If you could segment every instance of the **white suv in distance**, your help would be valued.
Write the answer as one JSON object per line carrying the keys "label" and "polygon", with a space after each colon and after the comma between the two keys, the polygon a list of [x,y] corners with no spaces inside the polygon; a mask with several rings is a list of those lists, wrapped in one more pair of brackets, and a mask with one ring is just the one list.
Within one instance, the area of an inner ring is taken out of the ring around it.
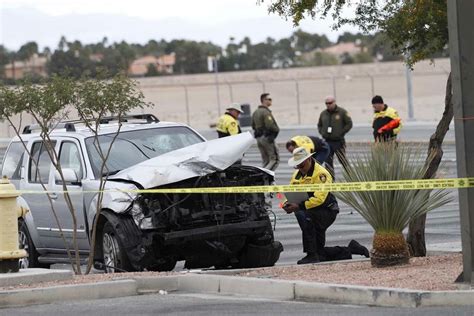
{"label": "white suv in distance", "polygon": [[[103,120],[98,138],[82,122],[66,122],[60,124],[50,133],[77,216],[77,240],[81,257],[85,260],[92,250],[95,267],[109,272],[150,270],[166,271],[174,269],[177,261],[185,260],[185,268],[261,267],[274,265],[283,249],[282,244],[274,240],[269,214],[272,208],[268,194],[250,193],[189,194],[177,193],[134,193],[136,189],[173,188],[225,187],[260,185],[271,185],[274,180],[272,171],[240,164],[239,160],[254,140],[249,133],[208,141],[190,127],[179,123],[161,122],[151,114],[125,116],[106,163],[107,173],[99,174],[101,162],[96,146],[98,142],[106,151],[120,126],[114,117]],[[49,191],[62,191],[63,185],[45,149],[40,136],[33,126],[27,126],[21,136],[32,157],[28,157],[18,136],[11,141],[5,154],[2,171],[18,189],[26,191],[19,197],[19,202],[30,210],[25,219],[19,222],[20,245],[27,250],[28,257],[21,262],[23,268],[45,266],[55,263],[69,263],[66,248],[72,249],[73,221],[64,197],[62,193],[49,193],[57,216],[56,221],[47,194],[25,192],[28,191],[44,191],[41,181]],[[96,210],[100,177],[108,178],[100,212]],[[90,249],[93,223],[99,212],[95,249]],[[67,247],[61,237],[61,230],[66,240]]]}

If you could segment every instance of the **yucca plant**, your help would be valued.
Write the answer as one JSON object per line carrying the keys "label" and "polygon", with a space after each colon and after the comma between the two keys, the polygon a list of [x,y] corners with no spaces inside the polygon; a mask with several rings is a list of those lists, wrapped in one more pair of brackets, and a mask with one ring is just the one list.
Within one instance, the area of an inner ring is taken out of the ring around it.
{"label": "yucca plant", "polygon": [[[452,201],[447,191],[435,190],[404,190],[394,191],[376,191],[342,192],[337,193],[338,198],[355,209],[372,226],[375,231],[371,253],[371,260],[372,266],[380,267],[408,263],[410,255],[403,231],[411,221],[419,216]],[[393,142],[377,142],[372,145],[369,152],[358,155],[349,161],[348,166],[343,172],[344,179],[349,182],[408,180],[422,179],[428,166],[421,149]]]}

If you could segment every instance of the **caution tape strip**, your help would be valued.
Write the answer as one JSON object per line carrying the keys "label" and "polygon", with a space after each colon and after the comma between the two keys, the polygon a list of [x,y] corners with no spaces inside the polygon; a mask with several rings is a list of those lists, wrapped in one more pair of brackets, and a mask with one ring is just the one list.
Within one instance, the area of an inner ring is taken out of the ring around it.
{"label": "caution tape strip", "polygon": [[[282,185],[252,186],[212,187],[188,188],[174,188],[123,190],[107,190],[101,191],[97,190],[83,191],[68,191],[69,194],[86,193],[113,192],[134,193],[140,194],[173,193],[182,193],[186,194],[193,193],[265,193],[288,192],[312,192],[316,191],[327,192],[338,192],[375,191],[415,190],[451,189],[468,188],[474,187],[474,178],[451,178],[449,179],[433,179],[411,180],[383,181],[357,182],[342,182],[318,184]],[[45,191],[17,190],[22,194],[36,194],[65,193],[65,191]],[[11,194],[13,191],[0,190],[0,196],[3,194]]]}

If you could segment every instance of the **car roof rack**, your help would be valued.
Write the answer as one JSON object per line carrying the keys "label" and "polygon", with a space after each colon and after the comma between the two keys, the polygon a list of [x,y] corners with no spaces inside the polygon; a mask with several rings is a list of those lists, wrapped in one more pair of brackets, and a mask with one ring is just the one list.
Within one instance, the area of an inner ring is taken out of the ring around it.
{"label": "car roof rack", "polygon": [[[76,131],[74,123],[68,122],[60,122],[53,128],[56,129],[64,129],[69,132],[74,132]],[[22,134],[30,134],[34,131],[38,131],[42,129],[41,128],[39,124],[33,124],[29,125],[26,125],[23,129]]]}
{"label": "car roof rack", "polygon": [[120,119],[121,122],[127,122],[130,120],[145,120],[147,124],[148,123],[157,123],[161,121],[154,115],[152,114],[133,114],[129,115],[123,115],[119,117],[120,116],[111,116],[105,117],[100,120],[100,124],[107,124],[112,121],[117,121]]}
{"label": "car roof rack", "polygon": [[[116,116],[110,116],[104,117],[100,120],[100,124],[109,124],[110,122],[117,121],[124,122],[128,122],[132,120],[139,120],[146,121],[140,123],[157,123],[161,121],[153,114],[131,114],[133,115],[128,115]],[[70,121],[66,121],[58,123],[53,129],[64,129],[68,132],[76,132],[75,124],[82,123],[84,122],[80,120],[72,120]],[[32,124],[30,125],[26,125],[23,130],[21,134],[30,134],[34,131],[38,131],[42,128],[37,124]]]}

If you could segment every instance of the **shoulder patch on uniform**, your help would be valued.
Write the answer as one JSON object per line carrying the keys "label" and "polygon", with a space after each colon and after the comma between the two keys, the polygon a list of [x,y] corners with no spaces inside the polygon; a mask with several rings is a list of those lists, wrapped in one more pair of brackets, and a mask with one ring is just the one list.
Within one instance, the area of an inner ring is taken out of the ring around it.
{"label": "shoulder patch on uniform", "polygon": [[267,116],[268,120],[272,121],[272,119],[273,121],[272,116],[268,115],[270,116]]}
{"label": "shoulder patch on uniform", "polygon": [[322,174],[321,175],[320,173],[319,178],[322,183],[324,183],[328,180],[327,179],[326,175]]}

